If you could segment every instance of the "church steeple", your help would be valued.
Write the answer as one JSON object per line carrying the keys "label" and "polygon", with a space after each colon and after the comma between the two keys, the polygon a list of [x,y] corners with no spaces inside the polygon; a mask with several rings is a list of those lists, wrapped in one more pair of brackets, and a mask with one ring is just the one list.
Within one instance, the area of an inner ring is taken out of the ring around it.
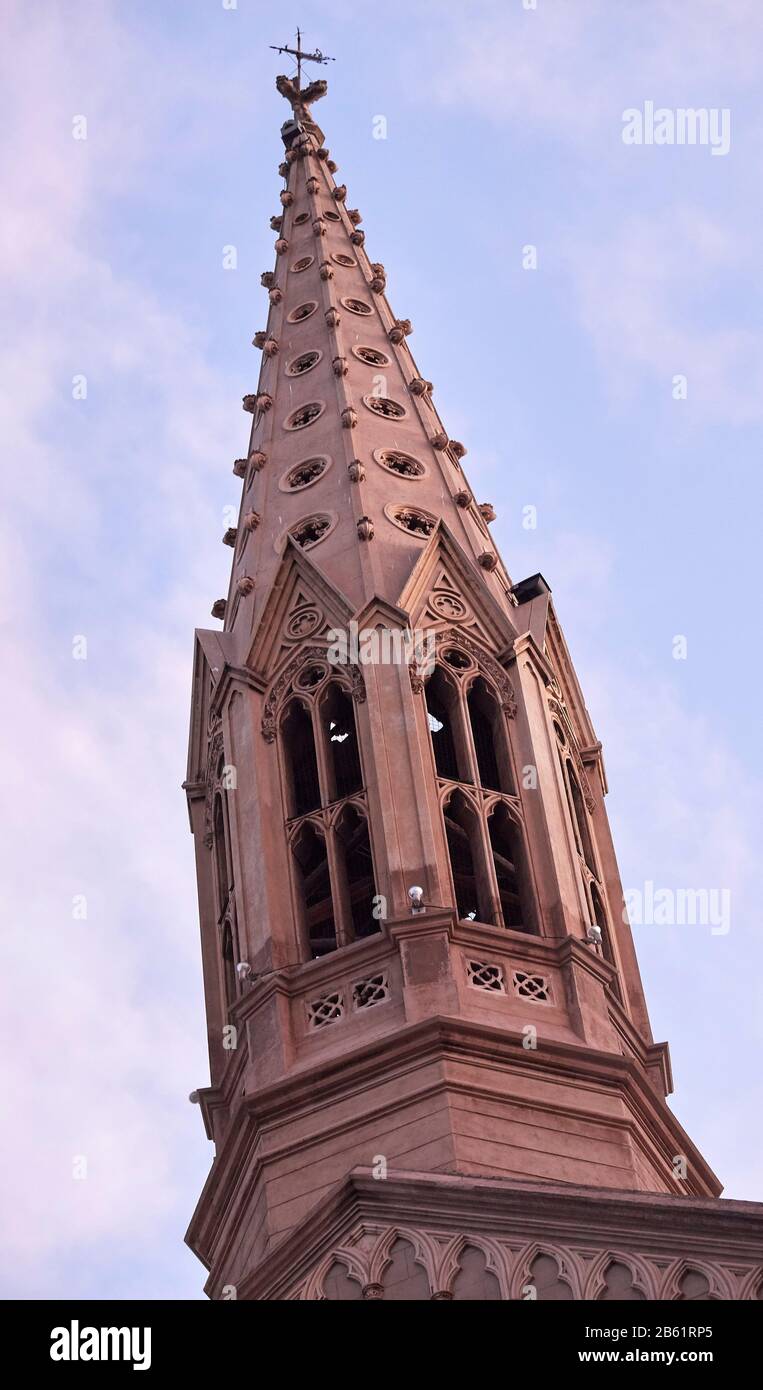
{"label": "church steeple", "polygon": [[[603,759],[543,577],[512,584],[490,536],[491,506],[477,503],[463,471],[464,446],[450,438],[410,349],[411,326],[388,302],[386,269],[373,255],[311,110],[327,84],[302,85],[300,73],[276,83],[293,108],[285,125],[274,268],[262,274],[269,308],[254,341],[263,355],[259,382],[243,404],[253,417],[247,456],[234,464],[243,488],[228,597],[214,606],[224,630],[197,632],[187,794],[195,839],[212,1084],[197,1094],[218,1155],[187,1238],[209,1266],[212,1296],[234,1284],[240,1297],[377,1297],[398,1255],[396,1229],[414,1229],[417,1208],[446,1200],[462,1239],[486,1250],[481,1228],[504,1199],[485,1189],[484,1212],[474,1215],[474,1181],[573,1184],[591,1194],[621,1190],[707,1198],[718,1193],[718,1182],[664,1103],[671,1079],[666,1045],[653,1043],[605,810]],[[420,1233],[419,1264],[436,1298],[435,1237]],[[288,1232],[293,1270],[280,1269],[278,1251]],[[389,1181],[362,1185],[376,1164]]]}

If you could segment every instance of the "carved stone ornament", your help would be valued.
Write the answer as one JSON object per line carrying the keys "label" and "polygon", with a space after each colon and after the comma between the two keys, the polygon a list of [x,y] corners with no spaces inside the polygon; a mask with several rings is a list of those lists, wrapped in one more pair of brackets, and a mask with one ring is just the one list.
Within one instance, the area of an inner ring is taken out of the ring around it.
{"label": "carved stone ornament", "polygon": [[356,459],[351,462],[348,466],[348,474],[351,482],[358,483],[364,481],[366,475],[364,466],[361,461]]}
{"label": "carved stone ornament", "polygon": [[258,411],[267,412],[273,406],[273,398],[267,393],[263,392],[258,394],[256,397],[256,407]]}
{"label": "carved stone ornament", "polygon": [[488,572],[492,572],[497,567],[497,557],[493,552],[485,551],[480,554],[478,558],[479,565]]}
{"label": "carved stone ornament", "polygon": [[352,224],[356,226],[362,222],[362,217],[358,209],[347,209],[347,215]]}
{"label": "carved stone ornament", "polygon": [[438,633],[436,637],[436,646],[437,652],[452,646],[462,649],[472,657],[477,665],[483,668],[489,675],[498,692],[503,711],[510,719],[515,717],[517,708],[514,689],[507,673],[497,660],[482,646],[460,628],[451,628]]}
{"label": "carved stone ornament", "polygon": [[289,163],[285,160],[278,165],[278,171],[281,177],[286,178],[289,172]]}
{"label": "carved stone ornament", "polygon": [[312,176],[307,179],[306,184],[307,191],[311,194],[318,194],[320,187],[319,181],[316,176]]}
{"label": "carved stone ornament", "polygon": [[448,435],[443,431],[438,431],[431,439],[431,443],[434,449],[441,451],[445,450],[448,445]]}
{"label": "carved stone ornament", "polygon": [[263,348],[263,354],[267,357],[273,357],[279,352],[279,344],[277,340],[271,337],[265,341]]}
{"label": "carved stone ornament", "polygon": [[280,231],[282,227],[283,221],[282,216],[272,216],[270,219],[270,224],[271,230]]}
{"label": "carved stone ornament", "polygon": [[272,271],[266,271],[261,274],[261,285],[266,288],[271,288],[275,283],[275,273]]}
{"label": "carved stone ornament", "polygon": [[462,490],[455,494],[455,499],[458,506],[464,509],[468,508],[471,504],[472,500],[472,496],[470,492],[465,490]]}
{"label": "carved stone ornament", "polygon": [[322,280],[326,281],[333,278],[333,269],[329,261],[324,261],[320,266],[319,273]]}
{"label": "carved stone ornament", "polygon": [[281,289],[276,286],[269,291],[269,298],[271,305],[276,305],[280,303],[283,298],[283,293]]}
{"label": "carved stone ornament", "polygon": [[267,461],[267,456],[262,450],[255,450],[250,455],[248,461],[254,471],[259,472],[265,465]]}
{"label": "carved stone ornament", "polygon": [[332,307],[325,311],[325,321],[328,327],[332,328],[337,326],[340,321],[340,315],[337,309]]}
{"label": "carved stone ornament", "polygon": [[410,320],[405,320],[397,319],[389,332],[390,341],[396,344],[400,344],[404,338],[412,333],[412,326]]}
{"label": "carved stone ornament", "polygon": [[319,160],[323,161],[327,159],[329,154],[329,150],[324,146],[320,146],[316,151],[316,155]]}
{"label": "carved stone ornament", "polygon": [[466,455],[467,451],[466,447],[461,442],[453,440],[450,440],[449,445],[450,451],[456,458],[461,459]]}
{"label": "carved stone ornament", "polygon": [[223,543],[231,547],[235,547],[237,535],[237,529],[234,527],[230,527],[225,531],[223,538]]}
{"label": "carved stone ornament", "polygon": [[211,610],[211,615],[217,619],[224,619],[226,608],[226,601],[223,597],[214,601]]}
{"label": "carved stone ornament", "polygon": [[345,202],[347,191],[346,185],[338,185],[333,191],[333,197],[338,202]]}
{"label": "carved stone ornament", "polygon": [[267,330],[262,330],[255,333],[252,343],[253,346],[259,349],[263,349],[266,341],[267,341]]}
{"label": "carved stone ornament", "polygon": [[240,478],[245,477],[248,465],[246,459],[235,459],[233,466],[233,470],[234,475]]}
{"label": "carved stone ornament", "polygon": [[327,161],[327,167],[329,171],[333,174],[337,173],[338,167],[337,163],[333,160],[329,158]]}
{"label": "carved stone ornament", "polygon": [[332,368],[335,375],[340,377],[348,374],[348,366],[347,359],[342,356],[336,356],[332,362]]}
{"label": "carved stone ornament", "polygon": [[424,690],[425,686],[425,682],[417,667],[413,664],[409,664],[408,668],[410,681],[412,692],[416,695],[421,694]]}
{"label": "carved stone ornament", "polygon": [[295,162],[299,158],[297,153],[294,149],[290,149],[286,152],[285,159],[287,167]]}
{"label": "carved stone ornament", "polygon": [[260,514],[253,510],[248,511],[243,518],[243,524],[246,530],[251,533],[259,526],[261,519]]}
{"label": "carved stone ornament", "polygon": [[412,379],[409,385],[409,391],[415,396],[422,397],[431,395],[433,388],[433,382],[418,377]]}
{"label": "carved stone ornament", "polygon": [[370,288],[375,293],[383,293],[386,287],[386,279],[384,276],[374,275],[370,282]]}
{"label": "carved stone ornament", "polygon": [[363,246],[365,241],[365,233],[361,230],[356,230],[351,233],[350,238],[353,245],[358,246]]}
{"label": "carved stone ornament", "polygon": [[207,849],[211,849],[214,841],[214,821],[213,812],[215,796],[219,786],[218,769],[221,759],[224,755],[224,744],[222,728],[218,723],[212,732],[207,750],[207,762],[205,778],[204,837],[204,843]]}
{"label": "carved stone ornament", "polygon": [[357,414],[353,407],[346,407],[341,413],[341,420],[344,428],[351,429],[355,427],[358,419]]}
{"label": "carved stone ornament", "polygon": [[255,587],[255,583],[253,578],[247,575],[243,575],[236,581],[236,591],[243,597],[247,596],[252,593]]}
{"label": "carved stone ornament", "polygon": [[289,241],[283,238],[279,238],[275,244],[275,248],[277,255],[282,256],[289,250]]}
{"label": "carved stone ornament", "polygon": [[242,399],[242,407],[244,411],[253,414],[257,407],[257,397],[253,394],[247,394]]}
{"label": "carved stone ornament", "polygon": [[[325,647],[313,646],[301,649],[287,665],[270,690],[264,705],[261,726],[262,736],[269,742],[273,742],[276,736],[278,711],[293,688],[293,683],[299,671],[303,666],[316,661],[325,661],[326,655]],[[351,696],[356,703],[364,703],[366,698],[365,682],[360,668],[352,663],[342,667],[343,674],[349,675],[351,682]]]}
{"label": "carved stone ornament", "polygon": [[325,236],[327,231],[325,223],[319,219],[315,219],[312,224],[312,229],[315,236],[320,237]]}
{"label": "carved stone ornament", "polygon": [[480,503],[478,509],[484,521],[487,523],[493,522],[496,518],[496,511],[493,505],[489,503]]}
{"label": "carved stone ornament", "polygon": [[288,190],[282,190],[279,196],[283,207],[286,208],[292,205],[294,201],[294,196],[292,192]]}
{"label": "carved stone ornament", "polygon": [[362,516],[357,523],[357,531],[359,540],[364,541],[369,541],[374,538],[375,531],[373,521],[367,516]]}

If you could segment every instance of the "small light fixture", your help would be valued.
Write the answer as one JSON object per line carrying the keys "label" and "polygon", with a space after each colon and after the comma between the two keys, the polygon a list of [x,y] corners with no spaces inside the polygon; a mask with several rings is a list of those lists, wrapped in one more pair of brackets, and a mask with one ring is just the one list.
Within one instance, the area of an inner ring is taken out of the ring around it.
{"label": "small light fixture", "polygon": [[411,886],[408,891],[408,895],[411,905],[411,912],[415,914],[427,911],[424,902],[424,889],[419,886]]}
{"label": "small light fixture", "polygon": [[195,1104],[200,1104],[200,1098],[198,1090],[195,1090],[190,1093],[188,1098],[190,1103]]}
{"label": "small light fixture", "polygon": [[239,961],[236,966],[237,975],[241,983],[244,983],[251,975],[251,966],[249,962],[243,961]]}
{"label": "small light fixture", "polygon": [[589,943],[593,946],[599,946],[602,942],[602,932],[600,927],[596,924],[591,924],[587,930],[587,938]]}

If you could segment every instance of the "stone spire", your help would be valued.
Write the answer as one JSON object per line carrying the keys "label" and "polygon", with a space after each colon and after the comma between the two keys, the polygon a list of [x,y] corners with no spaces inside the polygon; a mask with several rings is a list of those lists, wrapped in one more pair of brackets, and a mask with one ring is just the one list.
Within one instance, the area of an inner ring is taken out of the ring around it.
{"label": "stone spire", "polygon": [[[269,308],[254,341],[263,355],[259,383],[243,404],[253,417],[247,456],[234,464],[243,486],[239,523],[224,539],[234,547],[230,592],[214,609],[225,629],[197,632],[186,794],[195,842],[211,1083],[196,1093],[217,1156],[186,1238],[209,1268],[210,1296],[250,1298],[523,1298],[529,1282],[545,1297],[690,1297],[758,1287],[754,1251],[762,1218],[717,1216],[718,1181],[665,1103],[672,1084],[667,1046],[652,1037],[606,813],[602,754],[545,581],[537,574],[513,586],[489,536],[492,508],[476,502],[462,469],[463,446],[450,438],[410,350],[411,325],[387,301],[385,266],[369,258],[363,229],[310,112],[326,84],[303,85],[277,81],[294,112],[281,131],[285,147],[273,269],[262,275]],[[718,1265],[718,1222],[727,1232],[734,1259]],[[393,641],[413,631],[425,634],[423,647]],[[352,631],[375,640],[353,649]]]}
{"label": "stone spire", "polygon": [[492,542],[488,525],[494,510],[474,498],[461,467],[465,446],[450,438],[434,403],[432,383],[421,375],[410,348],[411,320],[397,316],[388,299],[385,265],[371,259],[359,210],[348,206],[347,187],[334,179],[337,168],[308,109],[327,89],[324,81],[300,90],[292,80],[279,76],[277,84],[296,114],[283,128],[285,154],[279,212],[270,220],[276,235],[274,268],[261,275],[268,301],[265,324],[253,339],[263,358],[257,388],[242,402],[253,418],[247,459],[236,462],[235,471],[244,477],[240,525],[224,537],[235,549],[224,627],[238,640],[259,621],[290,535],[358,611],[376,598],[397,606],[411,576],[442,527],[449,531],[496,603],[513,604],[510,582]]}

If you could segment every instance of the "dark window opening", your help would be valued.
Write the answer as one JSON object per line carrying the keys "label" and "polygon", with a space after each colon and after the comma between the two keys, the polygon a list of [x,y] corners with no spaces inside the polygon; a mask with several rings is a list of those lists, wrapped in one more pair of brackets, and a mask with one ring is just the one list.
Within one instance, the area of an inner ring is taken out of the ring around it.
{"label": "dark window opening", "polygon": [[587,812],[577,778],[570,762],[568,761],[567,768],[579,846],[589,870],[595,875],[597,871],[590,834]]}
{"label": "dark window opening", "polygon": [[481,678],[473,684],[469,692],[467,703],[479,776],[480,785],[485,788],[502,791],[511,791],[510,787],[505,785],[505,778],[501,777],[494,739],[494,721],[496,713],[500,713]]}
{"label": "dark window opening", "polygon": [[397,524],[413,534],[424,537],[430,537],[435,527],[436,523],[434,518],[405,508],[399,508],[393,516]]}
{"label": "dark window opening", "polygon": [[295,528],[290,534],[296,543],[302,548],[308,548],[320,541],[330,526],[330,520],[325,517],[316,517],[308,519]]}
{"label": "dark window opening", "polygon": [[405,408],[398,403],[388,398],[377,396],[370,396],[365,398],[365,402],[369,409],[387,418],[402,418],[405,414]]}
{"label": "dark window opening", "polygon": [[326,747],[329,751],[333,778],[332,799],[338,799],[352,794],[362,788],[362,774],[352,699],[338,685],[331,685],[321,707],[321,715]]}
{"label": "dark window opening", "polygon": [[344,851],[349,907],[354,939],[361,939],[380,931],[380,921],[373,916],[374,899],[376,894],[373,865],[368,825],[365,819],[352,807],[347,807],[337,828],[337,834]]}
{"label": "dark window opening", "polygon": [[484,912],[484,904],[480,904],[480,897],[469,830],[471,817],[468,807],[461,796],[456,794],[445,809],[444,817],[449,856],[454,885],[458,914],[460,919],[490,921],[490,914]]}
{"label": "dark window opening", "polygon": [[489,819],[489,834],[504,925],[515,930],[530,930],[530,925],[523,910],[520,885],[522,853],[521,832],[504,806],[498,806]]}
{"label": "dark window opening", "polygon": [[328,860],[325,842],[313,826],[308,824],[304,826],[294,845],[293,851],[300,871],[306,929],[312,957],[316,958],[334,950],[337,946]]}
{"label": "dark window opening", "polygon": [[448,691],[443,689],[444,683],[436,671],[426,686],[426,698],[428,721],[437,773],[441,777],[453,780],[459,780],[459,770],[455,744],[451,724],[451,711],[446,701]]}
{"label": "dark window opening", "polygon": [[218,797],[215,804],[214,821],[214,844],[218,902],[218,921],[226,909],[230,887],[227,862],[225,823],[225,817],[221,799]]}
{"label": "dark window opening", "polygon": [[290,772],[291,806],[291,816],[302,815],[320,806],[320,787],[312,724],[309,712],[297,701],[293,701],[282,724],[282,735]]}
{"label": "dark window opening", "polygon": [[226,922],[223,930],[222,945],[222,951],[225,995],[227,1008],[232,1006],[236,998],[236,974],[232,930],[229,922]]}

